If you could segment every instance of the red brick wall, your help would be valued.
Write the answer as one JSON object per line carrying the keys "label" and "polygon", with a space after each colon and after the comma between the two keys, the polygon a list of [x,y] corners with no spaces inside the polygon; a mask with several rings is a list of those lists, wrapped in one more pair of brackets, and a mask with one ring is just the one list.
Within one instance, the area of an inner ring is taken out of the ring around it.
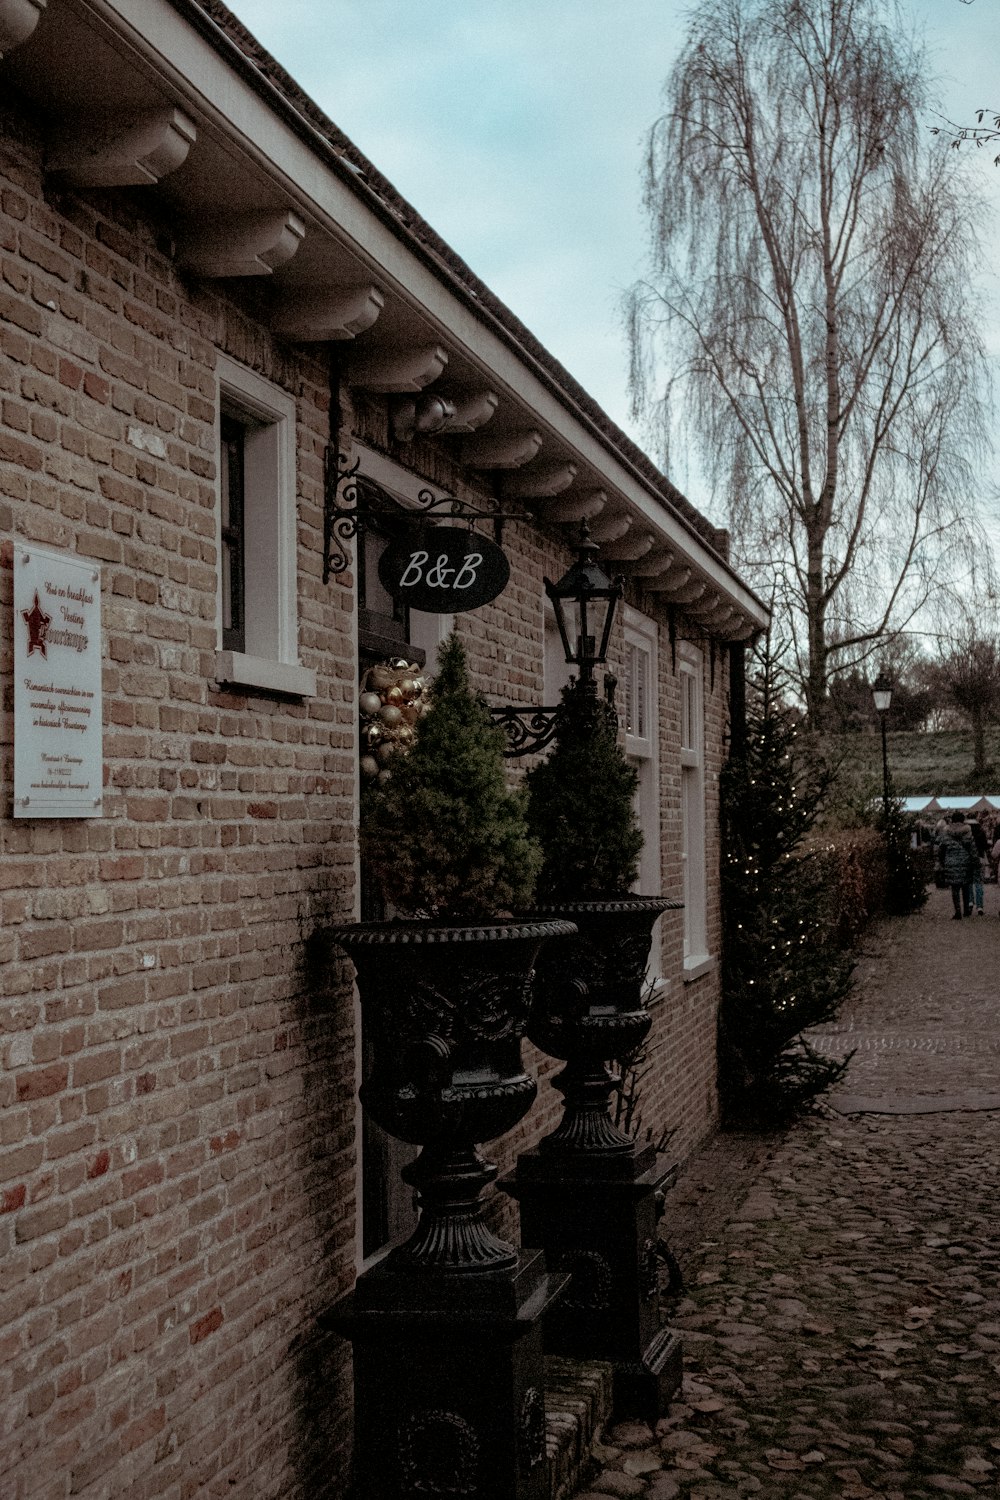
{"label": "red brick wall", "polygon": [[[0,1493],[18,1498],[341,1494],[351,1427],[347,1346],[316,1333],[316,1315],[351,1285],[357,1266],[356,1023],[346,964],[331,974],[312,962],[314,933],[353,911],[355,883],[353,577],[321,583],[323,458],[330,402],[323,363],[270,339],[257,285],[230,296],[177,275],[168,226],[142,192],[56,196],[42,184],[39,142],[13,126],[0,136],[0,763],[5,791],[0,823]],[[299,646],[319,685],[311,700],[228,691],[216,683],[215,356],[222,349],[294,396],[297,416]],[[10,539],[25,539],[93,559],[102,567],[106,816],[96,821],[12,821]],[[570,559],[562,540],[517,522],[505,534],[513,581],[495,605],[460,619],[477,682],[495,701],[539,702],[542,694],[542,573],[557,576]],[[665,919],[664,965],[670,988],[654,1014],[655,1075],[643,1115],[656,1132],[676,1126],[675,1149],[686,1152],[712,1125],[715,976],[682,984],[678,919]],[[659,645],[664,891],[678,889],[677,683],[664,621]],[[725,698],[720,667],[710,692],[706,664],[708,829],[712,832]],[[538,1108],[494,1153],[503,1167],[554,1123],[559,1099],[545,1083]],[[407,453],[432,478],[460,485],[444,444]],[[378,404],[357,425],[386,424]],[[510,1225],[512,1206],[498,1198],[495,1213]],[[532,1056],[544,1080],[558,1065]]]}
{"label": "red brick wall", "polygon": [[[313,1332],[315,1313],[351,1284],[355,1266],[354,1075],[353,1007],[349,989],[315,985],[303,943],[318,921],[353,911],[353,602],[349,583],[320,584],[321,488],[328,396],[318,367],[277,348],[247,313],[178,278],[141,193],[46,200],[31,141],[3,153],[0,194],[0,533],[96,559],[102,567],[107,816],[94,822],[11,821],[11,661],[9,541],[0,572],[3,784],[0,857],[0,1255],[2,1344],[0,1492],[12,1495],[290,1495],[310,1487],[313,1459],[337,1476],[349,1429],[344,1349],[330,1362]],[[302,661],[319,672],[318,695],[308,702],[229,693],[214,683],[216,584],[214,472],[216,348],[247,363],[296,397]],[[322,1372],[327,1430],[304,1427],[304,1395]]]}

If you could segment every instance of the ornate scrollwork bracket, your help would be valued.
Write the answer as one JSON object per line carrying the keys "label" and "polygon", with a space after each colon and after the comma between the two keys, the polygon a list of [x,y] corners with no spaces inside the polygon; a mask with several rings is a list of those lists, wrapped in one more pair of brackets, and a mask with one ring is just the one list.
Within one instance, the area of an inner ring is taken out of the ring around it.
{"label": "ornate scrollwork bracket", "polygon": [[[490,710],[495,724],[503,730],[508,742],[504,757],[511,759],[541,752],[550,744],[555,735],[557,707],[504,705]],[[605,699],[614,708],[617,679],[609,673],[604,678]]]}
{"label": "ornate scrollwork bracket", "polygon": [[508,742],[504,752],[505,758],[515,758],[540,752],[548,746],[555,734],[557,709],[553,707],[519,707],[512,704],[490,709],[494,723],[503,730]]}
{"label": "ornate scrollwork bracket", "polygon": [[418,525],[428,519],[466,521],[470,527],[482,522],[492,522],[494,539],[500,545],[504,521],[529,519],[524,512],[502,511],[499,500],[488,500],[484,505],[474,505],[447,494],[437,494],[428,488],[420,490],[412,507],[401,503],[377,481],[360,472],[360,459],[350,464],[347,456],[332,444],[325,451],[324,476],[323,581],[328,582],[331,576],[345,572],[351,563],[346,545],[368,521],[389,511],[397,518]]}

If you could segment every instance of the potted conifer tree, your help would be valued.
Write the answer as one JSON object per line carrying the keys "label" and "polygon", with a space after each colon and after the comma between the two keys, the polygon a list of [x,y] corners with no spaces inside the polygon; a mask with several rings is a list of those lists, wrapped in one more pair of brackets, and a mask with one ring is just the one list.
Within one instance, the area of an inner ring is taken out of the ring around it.
{"label": "potted conifer tree", "polygon": [[335,928],[331,936],[352,958],[374,1052],[372,1072],[360,1090],[363,1108],[389,1133],[423,1149],[402,1176],[417,1189],[421,1216],[412,1237],[362,1274],[330,1313],[329,1323],[353,1343],[355,1399],[355,1482],[358,1495],[404,1500],[415,1494],[481,1495],[494,1500],[543,1500],[548,1493],[545,1447],[543,1318],[568,1277],[549,1274],[541,1250],[517,1251],[487,1224],[482,1194],[497,1173],[477,1147],[509,1130],[528,1111],[537,1091],[521,1060],[535,958],[546,939],[573,935],[573,925],[558,919],[515,919],[511,914],[530,900],[541,854],[526,825],[524,797],[506,789],[502,735],[470,687],[462,647],[454,637],[441,649],[431,708],[419,717],[410,748],[389,758],[387,775],[365,789],[361,834],[362,856],[394,914],[387,920]]}
{"label": "potted conifer tree", "polygon": [[633,810],[637,779],[619,744],[616,714],[585,679],[566,688],[559,709],[554,747],[547,760],[528,772],[529,820],[542,845],[537,914],[572,921],[578,930],[549,962],[540,954],[528,1035],[541,1049],[567,1062],[554,1082],[565,1098],[562,1120],[535,1150],[520,1154],[515,1172],[501,1184],[519,1201],[522,1242],[541,1246],[551,1267],[572,1273],[569,1289],[546,1313],[546,1349],[552,1354],[612,1362],[616,1416],[640,1416],[654,1424],[679,1387],[683,1367],[679,1340],[660,1321],[656,1224],[661,1173],[655,1145],[638,1143],[614,1123],[608,1097],[621,1081],[608,1062],[635,1053],[652,1024],[645,1006],[646,976],[653,923],[673,902],[631,894],[643,839]]}
{"label": "potted conifer tree", "polygon": [[568,921],[554,917],[514,920],[511,914],[529,904],[542,857],[527,828],[524,795],[506,788],[502,734],[470,686],[462,643],[454,635],[441,649],[431,708],[421,719],[410,750],[391,761],[391,776],[364,789],[360,838],[362,857],[394,916],[334,929],[332,937],[351,956],[374,1045],[374,1066],[360,1093],[363,1106],[388,1133],[424,1149],[403,1175],[419,1192],[422,1214],[412,1239],[391,1253],[394,1264],[443,1272],[489,1270],[514,1264],[517,1252],[488,1229],[479,1196],[496,1173],[475,1148],[513,1128],[533,1103],[537,1086],[524,1070],[520,1053],[531,1001],[530,978],[543,940],[573,933]]}
{"label": "potted conifer tree", "polygon": [[615,1126],[608,1109],[608,1097],[617,1080],[607,1061],[634,1053],[651,1026],[643,998],[653,924],[672,903],[657,897],[633,896],[643,839],[635,814],[637,775],[619,744],[615,710],[586,683],[575,680],[563,692],[552,753],[528,773],[529,822],[542,847],[542,862],[535,891],[539,913],[574,922],[579,932],[550,962],[540,961],[528,1036],[543,1050],[568,1062],[556,1081],[567,1101],[559,1128],[542,1143],[543,1149],[568,1152],[630,1153],[636,1143]]}

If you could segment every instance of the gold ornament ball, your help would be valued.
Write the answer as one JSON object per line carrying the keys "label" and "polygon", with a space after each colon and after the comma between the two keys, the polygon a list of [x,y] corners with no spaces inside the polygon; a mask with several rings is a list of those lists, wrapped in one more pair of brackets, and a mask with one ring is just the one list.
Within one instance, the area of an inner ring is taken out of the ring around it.
{"label": "gold ornament ball", "polygon": [[415,696],[416,690],[414,682],[412,678],[404,678],[399,684],[399,688],[401,695],[404,700],[410,700]]}
{"label": "gold ornament ball", "polygon": [[391,772],[387,769],[383,769],[378,772],[377,781],[380,784],[384,784],[391,779]]}
{"label": "gold ornament ball", "polygon": [[365,730],[365,737],[369,746],[375,745],[385,737],[385,732],[380,724],[376,723],[368,726]]}
{"label": "gold ornament ball", "polygon": [[384,725],[390,728],[394,728],[400,724],[402,720],[402,714],[400,708],[393,704],[386,704],[380,711],[379,717]]}
{"label": "gold ornament ball", "polygon": [[359,702],[360,712],[367,717],[371,717],[378,713],[382,705],[382,698],[377,692],[367,691],[360,695]]}
{"label": "gold ornament ball", "polygon": [[375,751],[375,758],[380,766],[384,766],[388,764],[396,753],[397,749],[396,745],[389,741],[384,741],[378,745]]}
{"label": "gold ornament ball", "polygon": [[413,729],[404,723],[399,729],[397,733],[397,739],[400,745],[406,745],[412,742],[415,738]]}
{"label": "gold ornament ball", "polygon": [[400,686],[394,686],[387,691],[386,696],[386,702],[400,706],[403,700],[403,694]]}
{"label": "gold ornament ball", "polygon": [[367,755],[361,757],[359,764],[360,770],[362,777],[368,780],[374,779],[379,773],[379,765],[377,761],[373,756]]}

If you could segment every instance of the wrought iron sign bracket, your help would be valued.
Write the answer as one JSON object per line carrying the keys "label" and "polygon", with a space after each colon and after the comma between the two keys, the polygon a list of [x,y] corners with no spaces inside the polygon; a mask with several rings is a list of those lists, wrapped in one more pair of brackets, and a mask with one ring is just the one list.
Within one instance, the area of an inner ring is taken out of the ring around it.
{"label": "wrought iron sign bracket", "polygon": [[542,707],[505,705],[490,710],[494,723],[503,730],[508,742],[504,752],[505,758],[518,758],[526,755],[538,753],[549,745],[555,734],[557,709],[553,707]]}
{"label": "wrought iron sign bracket", "polygon": [[[502,729],[508,741],[504,754],[505,758],[512,759],[541,752],[550,744],[555,735],[558,709],[550,706],[528,706],[504,705],[490,710],[494,723]],[[607,702],[614,708],[617,679],[608,672],[604,679],[604,691]]]}
{"label": "wrought iron sign bracket", "polygon": [[360,458],[349,466],[346,455],[331,446],[326,452],[324,479],[323,580],[327,583],[331,576],[343,573],[351,563],[345,544],[355,537],[360,529],[378,515],[391,511],[395,519],[418,526],[429,519],[467,522],[470,528],[482,522],[492,522],[494,539],[500,545],[504,521],[531,519],[525,511],[502,511],[499,500],[487,503],[487,507],[473,505],[454,496],[436,494],[428,489],[419,490],[414,507],[402,504],[378,482],[360,472]]}

